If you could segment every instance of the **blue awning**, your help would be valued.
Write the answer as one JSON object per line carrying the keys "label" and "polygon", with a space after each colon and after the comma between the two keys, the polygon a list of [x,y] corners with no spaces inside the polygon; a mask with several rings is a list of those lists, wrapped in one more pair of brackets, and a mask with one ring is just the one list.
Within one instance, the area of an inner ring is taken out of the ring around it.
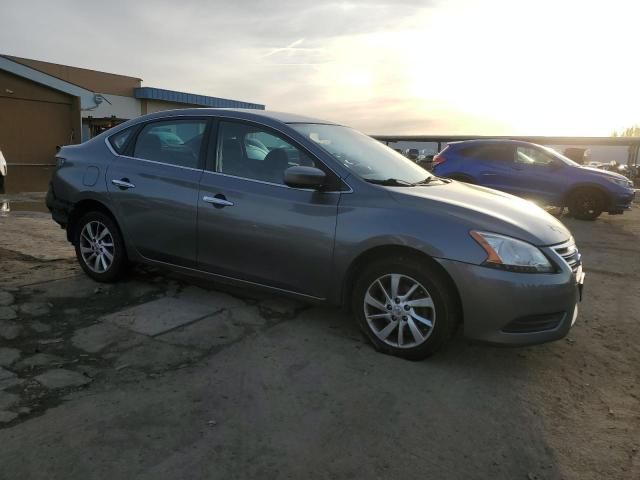
{"label": "blue awning", "polygon": [[266,105],[257,104],[253,103],[208,96],[187,93],[149,87],[141,87],[134,89],[134,97],[138,99],[145,99],[186,104],[204,107],[221,108],[240,108],[264,110]]}

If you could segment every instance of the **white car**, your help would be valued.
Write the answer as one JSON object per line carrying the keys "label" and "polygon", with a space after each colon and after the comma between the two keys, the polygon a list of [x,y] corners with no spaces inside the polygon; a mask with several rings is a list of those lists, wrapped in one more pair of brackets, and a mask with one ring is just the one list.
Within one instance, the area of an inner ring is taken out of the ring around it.
{"label": "white car", "polygon": [[0,152],[0,193],[4,193],[5,185],[4,187],[5,182],[5,178],[7,175],[7,163],[3,155],[1,149]]}

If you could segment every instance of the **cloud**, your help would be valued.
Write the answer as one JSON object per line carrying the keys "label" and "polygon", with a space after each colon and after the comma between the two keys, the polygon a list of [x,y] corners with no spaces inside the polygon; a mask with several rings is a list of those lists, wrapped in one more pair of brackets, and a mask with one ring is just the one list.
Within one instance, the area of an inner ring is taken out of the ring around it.
{"label": "cloud", "polygon": [[199,1],[112,0],[106,3],[59,0],[53,9],[49,1],[35,0],[4,6],[0,20],[0,44],[4,53],[140,77],[146,85],[263,103],[270,108],[327,118],[375,133],[443,133],[605,134],[627,122],[636,123],[640,96],[629,98],[640,68],[633,62],[634,30],[640,7],[622,0],[610,0],[606,7],[576,0],[540,0],[521,3],[506,0],[352,1],[283,0]]}

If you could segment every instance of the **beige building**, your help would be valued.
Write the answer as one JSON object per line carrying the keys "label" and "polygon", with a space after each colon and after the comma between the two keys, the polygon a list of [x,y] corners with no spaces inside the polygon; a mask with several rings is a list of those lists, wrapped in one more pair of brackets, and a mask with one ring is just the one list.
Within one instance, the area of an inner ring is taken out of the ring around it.
{"label": "beige building", "polygon": [[188,107],[247,108],[264,109],[264,105],[142,86],[142,80],[138,78],[5,55],[0,55],[0,147],[7,161],[9,171],[6,183],[8,192],[45,190],[55,159],[56,146],[82,142],[115,125],[144,114],[169,109]]}

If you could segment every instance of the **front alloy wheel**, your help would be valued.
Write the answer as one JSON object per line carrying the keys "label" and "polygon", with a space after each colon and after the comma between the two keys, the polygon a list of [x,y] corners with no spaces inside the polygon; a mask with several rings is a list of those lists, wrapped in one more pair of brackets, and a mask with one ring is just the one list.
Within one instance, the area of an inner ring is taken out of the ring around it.
{"label": "front alloy wheel", "polygon": [[436,312],[434,303],[427,289],[418,281],[408,276],[397,273],[380,276],[369,285],[364,300],[364,314],[369,327],[379,340],[392,347],[399,348],[410,348],[418,346],[425,342],[433,331],[436,319]]}
{"label": "front alloy wheel", "polygon": [[423,359],[445,346],[452,336],[460,319],[460,307],[455,287],[445,271],[432,260],[413,254],[401,254],[373,261],[361,271],[356,280],[352,294],[352,312],[365,336],[378,351],[414,360]]}

